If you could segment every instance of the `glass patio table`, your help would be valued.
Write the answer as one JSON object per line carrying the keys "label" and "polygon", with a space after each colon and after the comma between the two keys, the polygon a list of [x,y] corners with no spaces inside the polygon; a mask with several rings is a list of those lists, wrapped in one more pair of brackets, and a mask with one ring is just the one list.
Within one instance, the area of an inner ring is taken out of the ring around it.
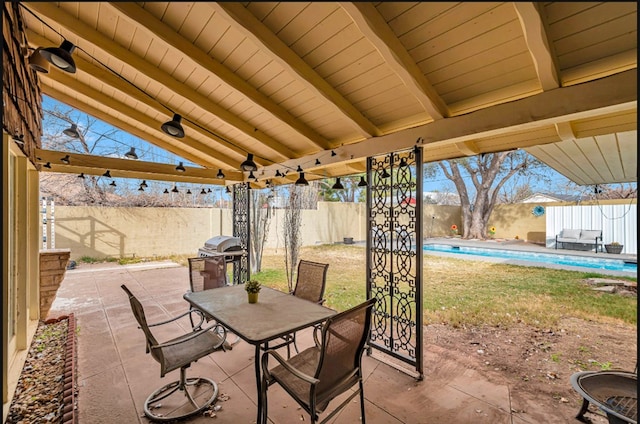
{"label": "glass patio table", "polygon": [[194,307],[209,315],[248,343],[254,345],[255,351],[254,363],[256,379],[258,408],[257,413],[257,422],[261,422],[261,416],[263,409],[262,400],[260,395],[261,375],[260,353],[262,349],[267,349],[269,341],[276,339],[296,331],[301,330],[322,322],[338,312],[309,301],[301,299],[289,294],[263,286],[259,294],[259,302],[252,304],[248,303],[247,293],[244,289],[244,284],[236,285],[197,292],[188,292],[182,297]]}

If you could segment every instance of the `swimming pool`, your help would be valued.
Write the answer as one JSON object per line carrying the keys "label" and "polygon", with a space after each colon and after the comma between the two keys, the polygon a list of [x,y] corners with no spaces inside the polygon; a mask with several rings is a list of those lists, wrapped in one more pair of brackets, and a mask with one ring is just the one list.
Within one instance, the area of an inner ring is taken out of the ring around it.
{"label": "swimming pool", "polygon": [[513,259],[535,263],[542,263],[571,266],[585,268],[625,272],[637,274],[637,264],[627,262],[623,260],[559,254],[548,254],[513,250],[491,249],[461,246],[456,246],[440,244],[426,244],[423,248],[424,251],[431,251],[449,253],[471,256],[475,256],[495,258]]}

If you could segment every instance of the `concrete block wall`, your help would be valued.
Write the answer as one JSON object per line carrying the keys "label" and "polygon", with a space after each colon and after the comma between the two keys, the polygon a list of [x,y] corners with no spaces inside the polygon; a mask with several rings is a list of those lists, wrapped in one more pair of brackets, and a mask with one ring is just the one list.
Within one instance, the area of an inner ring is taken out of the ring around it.
{"label": "concrete block wall", "polygon": [[57,291],[64,278],[71,251],[68,249],[48,249],[40,252],[40,318],[43,320],[47,318],[51,306],[56,296]]}

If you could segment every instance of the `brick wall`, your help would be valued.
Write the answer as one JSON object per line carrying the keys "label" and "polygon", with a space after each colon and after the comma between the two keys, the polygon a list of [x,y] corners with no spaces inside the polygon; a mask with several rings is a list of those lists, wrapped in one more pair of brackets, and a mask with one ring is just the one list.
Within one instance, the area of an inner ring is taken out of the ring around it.
{"label": "brick wall", "polygon": [[46,320],[50,308],[56,296],[57,291],[64,278],[70,255],[70,249],[48,249],[40,252],[40,319]]}

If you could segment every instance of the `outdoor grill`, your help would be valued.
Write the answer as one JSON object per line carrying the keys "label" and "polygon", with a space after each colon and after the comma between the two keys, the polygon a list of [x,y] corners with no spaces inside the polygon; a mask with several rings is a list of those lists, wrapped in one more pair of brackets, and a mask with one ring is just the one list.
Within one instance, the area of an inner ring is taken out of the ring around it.
{"label": "outdoor grill", "polygon": [[590,402],[597,406],[606,413],[608,420],[610,424],[637,424],[637,374],[623,371],[586,371],[576,373],[571,376],[571,383],[573,387],[584,399],[583,404],[576,418],[584,422],[584,414],[587,410]]}
{"label": "outdoor grill", "polygon": [[247,253],[242,248],[240,238],[236,237],[219,235],[209,239],[203,244],[205,245],[198,250],[198,257],[207,257],[224,255],[226,262],[230,262],[239,261],[242,256]]}

